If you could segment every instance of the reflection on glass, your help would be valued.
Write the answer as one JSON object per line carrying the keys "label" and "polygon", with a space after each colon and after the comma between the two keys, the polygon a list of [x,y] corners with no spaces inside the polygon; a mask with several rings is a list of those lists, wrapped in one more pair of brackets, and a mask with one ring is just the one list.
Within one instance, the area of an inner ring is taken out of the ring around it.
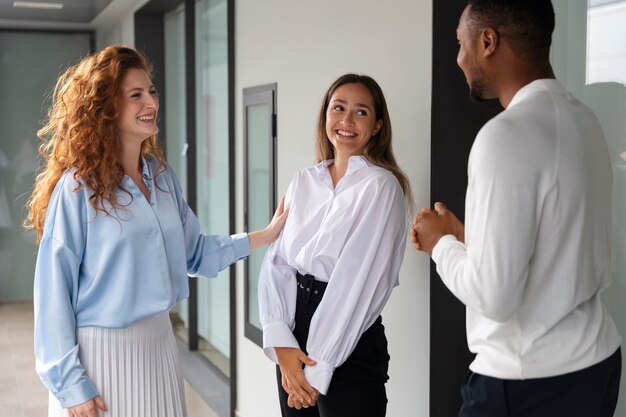
{"label": "reflection on glass", "polygon": [[39,33],[5,30],[0,32],[0,127],[0,302],[7,300],[31,300],[37,249],[33,230],[26,231],[21,225],[26,213],[24,208],[33,186],[36,171],[40,162],[36,149],[40,142],[36,134],[51,102],[42,103],[44,97],[49,96],[60,73],[88,53],[90,46],[90,35],[86,33]]}
{"label": "reflection on glass", "polygon": [[[596,112],[604,130],[611,156],[614,178],[613,195],[613,284],[611,288],[603,293],[603,298],[615,321],[622,336],[626,338],[626,159],[626,17],[626,0],[612,1],[590,0],[587,8],[586,83],[582,100]],[[626,384],[621,383],[619,402],[614,416],[626,416]],[[626,361],[623,361],[622,375],[626,375]],[[577,47],[584,50],[584,45]]]}
{"label": "reflection on glass", "polygon": [[[271,113],[270,106],[265,104],[247,106],[248,164],[248,230],[259,230],[265,227],[271,217],[270,160],[270,127]],[[263,248],[251,253],[248,262],[248,318],[251,324],[261,329],[258,306],[258,280],[261,264],[267,248]]]}
{"label": "reflection on glass", "polygon": [[164,134],[166,147],[167,161],[178,177],[180,182],[183,193],[186,197],[186,131],[185,116],[186,112],[185,89],[185,58],[184,21],[185,15],[184,8],[181,7],[164,15],[165,39],[165,46],[164,50],[166,67],[165,74],[165,106],[167,110],[165,117],[165,130]]}
{"label": "reflection on glass", "polygon": [[591,1],[588,13],[587,46],[587,84],[591,84],[603,82],[615,82],[626,86],[626,1],[619,1],[604,2],[609,4],[602,7],[594,7],[593,3],[601,3]]}
{"label": "reflection on glass", "polygon": [[[612,159],[614,178],[614,229],[614,290],[606,297],[621,328],[622,334],[626,336],[626,264],[626,162],[623,157],[626,151],[626,41],[626,24],[626,0],[606,2],[590,2],[588,11],[587,30],[587,72],[585,92],[583,99],[597,114],[604,129]],[[614,299],[614,294],[619,297]]]}
{"label": "reflection on glass", "polygon": [[[178,177],[185,197],[187,188],[186,139],[186,131],[185,116],[186,112],[185,91],[184,22],[185,14],[184,7],[180,7],[170,12],[166,13],[164,17],[165,63],[166,67],[165,72],[165,106],[167,110],[165,114],[165,129],[164,136],[165,140],[167,161]],[[186,299],[176,304],[171,312],[175,315],[174,324],[177,332],[185,341],[187,337],[188,308]]]}
{"label": "reflection on glass", "polygon": [[[626,0],[553,0],[556,14],[556,25],[551,53],[551,59],[557,78],[582,101],[596,113],[604,131],[610,153],[614,175],[613,198],[613,286],[602,294],[606,305],[613,317],[622,336],[626,337],[626,150],[626,41]],[[615,416],[626,416],[626,384],[621,383],[620,397]],[[622,375],[626,375],[626,361],[624,361]]]}
{"label": "reflection on glass", "polygon": [[[196,120],[197,137],[196,141],[197,157],[197,215],[202,226],[202,233],[230,235],[229,174],[229,122],[227,0],[202,0],[195,3],[196,27]],[[198,335],[207,342],[206,349],[200,346],[203,354],[226,375],[229,376],[230,338],[230,271],[226,269],[220,273],[216,279],[198,279]]]}

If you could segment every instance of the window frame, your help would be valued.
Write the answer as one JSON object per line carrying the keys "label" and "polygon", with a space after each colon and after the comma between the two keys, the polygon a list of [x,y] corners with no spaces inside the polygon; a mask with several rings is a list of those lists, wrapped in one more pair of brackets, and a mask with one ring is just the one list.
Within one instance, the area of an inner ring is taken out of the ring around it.
{"label": "window frame", "polygon": [[[244,170],[243,174],[244,184],[244,230],[249,233],[250,191],[250,185],[248,180],[249,168],[249,162],[250,138],[248,134],[248,108],[253,105],[268,104],[270,111],[269,130],[268,134],[269,158],[268,164],[269,170],[268,191],[270,195],[269,222],[276,208],[276,166],[277,134],[276,124],[277,118],[277,107],[276,103],[277,91],[277,83],[243,88],[243,124],[244,146]],[[263,347],[263,330],[250,321],[250,278],[251,274],[250,267],[250,262],[247,257],[244,263],[244,336],[259,346]]]}

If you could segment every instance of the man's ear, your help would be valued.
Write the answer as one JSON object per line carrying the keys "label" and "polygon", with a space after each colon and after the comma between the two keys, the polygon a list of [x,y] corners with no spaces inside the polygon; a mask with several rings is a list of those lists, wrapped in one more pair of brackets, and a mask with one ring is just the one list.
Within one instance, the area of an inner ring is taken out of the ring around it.
{"label": "man's ear", "polygon": [[498,32],[494,29],[490,27],[486,27],[480,34],[480,43],[482,47],[483,51],[483,57],[488,57],[492,55],[496,50],[499,44],[499,36]]}

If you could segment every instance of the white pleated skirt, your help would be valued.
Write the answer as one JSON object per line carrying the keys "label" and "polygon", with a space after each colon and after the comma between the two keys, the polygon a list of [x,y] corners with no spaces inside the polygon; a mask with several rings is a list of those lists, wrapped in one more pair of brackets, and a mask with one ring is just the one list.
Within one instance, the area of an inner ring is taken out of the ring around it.
{"label": "white pleated skirt", "polygon": [[[183,381],[176,344],[168,312],[166,311],[139,321],[126,328],[115,329],[98,327],[89,327],[79,328],[77,332],[80,360],[108,408],[107,412],[98,411],[100,417],[186,417],[186,412]],[[56,398],[50,393],[49,402],[49,417],[67,417],[67,410],[63,409]]]}

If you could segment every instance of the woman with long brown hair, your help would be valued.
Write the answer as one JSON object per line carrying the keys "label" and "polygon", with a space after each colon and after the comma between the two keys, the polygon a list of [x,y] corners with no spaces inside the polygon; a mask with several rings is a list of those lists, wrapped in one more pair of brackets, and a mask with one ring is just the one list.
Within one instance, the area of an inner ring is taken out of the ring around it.
{"label": "woman with long brown hair", "polygon": [[181,417],[186,414],[181,373],[168,311],[178,301],[189,296],[187,275],[213,277],[221,270],[277,237],[286,218],[281,205],[269,226],[262,231],[229,236],[201,235],[199,222],[184,200],[178,180],[165,161],[157,140],[158,97],[151,80],[151,68],[145,57],[133,49],[121,46],[111,46],[84,59],[61,75],[54,90],[53,101],[46,124],[38,133],[44,141],[39,150],[46,165],[37,178],[30,202],[26,226],[35,229],[39,246],[34,286],[36,367],[39,376],[50,391],[49,416],[92,417],[100,416]]}
{"label": "woman with long brown hair", "polygon": [[387,401],[385,388],[389,357],[380,313],[397,282],[408,230],[408,208],[412,199],[408,180],[395,161],[391,145],[391,123],[382,90],[371,77],[347,73],[335,81],[325,95],[319,115],[316,141],[318,164],[302,171],[295,176],[285,196],[285,205],[291,212],[280,238],[269,248],[262,266],[259,287],[260,309],[266,355],[276,363],[282,416],[342,417],[346,416],[381,417],[385,415]]}

